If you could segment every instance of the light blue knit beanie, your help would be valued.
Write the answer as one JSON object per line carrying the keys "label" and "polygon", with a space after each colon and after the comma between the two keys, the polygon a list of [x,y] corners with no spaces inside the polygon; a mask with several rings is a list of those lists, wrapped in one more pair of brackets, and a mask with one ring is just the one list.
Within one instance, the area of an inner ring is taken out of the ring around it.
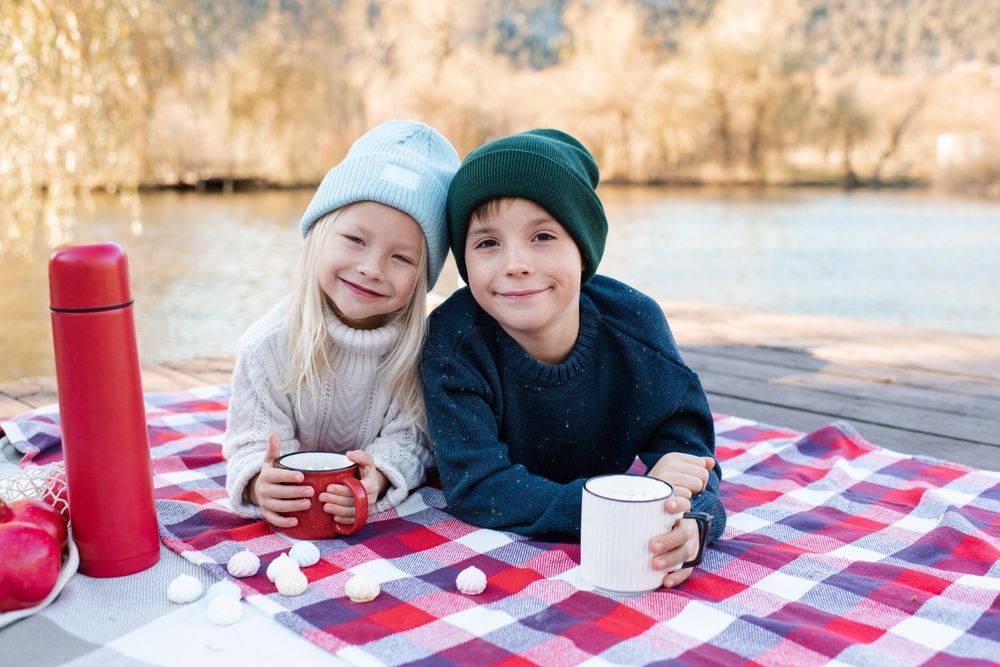
{"label": "light blue knit beanie", "polygon": [[396,208],[412,216],[421,227],[425,235],[428,261],[428,292],[434,287],[448,253],[448,234],[445,216],[445,207],[448,188],[460,162],[456,151],[446,138],[436,130],[420,122],[404,120],[391,120],[376,126],[355,141],[344,160],[327,173],[301,219],[300,228],[303,239],[318,219],[337,209],[358,201],[372,201]]}

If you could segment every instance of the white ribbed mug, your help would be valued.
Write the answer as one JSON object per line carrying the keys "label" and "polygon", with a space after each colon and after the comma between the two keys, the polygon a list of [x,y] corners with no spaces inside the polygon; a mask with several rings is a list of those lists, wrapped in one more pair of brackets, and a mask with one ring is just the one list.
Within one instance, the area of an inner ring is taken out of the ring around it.
{"label": "white ribbed mug", "polygon": [[582,496],[581,539],[581,575],[588,583],[603,591],[629,594],[646,592],[660,588],[665,572],[653,569],[649,543],[654,537],[666,533],[680,518],[692,518],[698,522],[700,536],[698,553],[695,559],[683,564],[683,568],[700,564],[711,523],[711,515],[699,512],[666,514],[663,503],[675,493],[671,484],[655,478],[635,475],[611,474],[591,478],[584,484]]}

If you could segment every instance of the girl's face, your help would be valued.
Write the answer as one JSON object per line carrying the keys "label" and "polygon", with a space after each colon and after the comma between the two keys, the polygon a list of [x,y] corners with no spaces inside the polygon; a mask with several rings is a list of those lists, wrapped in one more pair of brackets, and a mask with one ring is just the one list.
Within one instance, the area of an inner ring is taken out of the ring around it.
{"label": "girl's face", "polygon": [[423,231],[413,218],[399,210],[376,202],[362,201],[351,205],[341,212],[329,231],[320,256],[317,277],[321,288],[332,304],[336,314],[346,325],[358,329],[372,329],[385,325],[391,317],[409,304],[418,277],[424,245]]}

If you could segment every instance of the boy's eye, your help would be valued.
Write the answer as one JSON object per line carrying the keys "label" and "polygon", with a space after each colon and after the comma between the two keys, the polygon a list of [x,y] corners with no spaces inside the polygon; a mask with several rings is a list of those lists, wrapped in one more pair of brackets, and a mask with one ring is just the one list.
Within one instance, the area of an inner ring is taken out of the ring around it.
{"label": "boy's eye", "polygon": [[483,249],[495,247],[499,244],[495,240],[491,239],[482,239],[476,243],[473,247],[475,249]]}
{"label": "boy's eye", "polygon": [[546,241],[555,240],[556,237],[552,234],[548,232],[540,232],[535,235],[535,240],[542,241]]}

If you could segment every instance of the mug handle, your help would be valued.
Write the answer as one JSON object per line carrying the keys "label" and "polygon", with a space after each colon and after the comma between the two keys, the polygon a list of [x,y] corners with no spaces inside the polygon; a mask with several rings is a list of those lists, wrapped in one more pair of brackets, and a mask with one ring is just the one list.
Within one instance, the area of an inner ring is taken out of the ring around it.
{"label": "mug handle", "polygon": [[712,515],[702,512],[687,512],[682,516],[685,518],[693,519],[698,523],[699,535],[699,548],[696,557],[692,560],[684,563],[677,569],[683,569],[697,566],[702,562],[703,556],[713,519]]}
{"label": "mug handle", "polygon": [[355,503],[355,518],[354,522],[351,526],[347,527],[340,523],[336,522],[334,524],[336,532],[341,535],[349,535],[359,531],[366,523],[368,516],[368,500],[367,493],[363,485],[356,477],[346,477],[337,482],[342,483],[349,487],[354,495]]}

